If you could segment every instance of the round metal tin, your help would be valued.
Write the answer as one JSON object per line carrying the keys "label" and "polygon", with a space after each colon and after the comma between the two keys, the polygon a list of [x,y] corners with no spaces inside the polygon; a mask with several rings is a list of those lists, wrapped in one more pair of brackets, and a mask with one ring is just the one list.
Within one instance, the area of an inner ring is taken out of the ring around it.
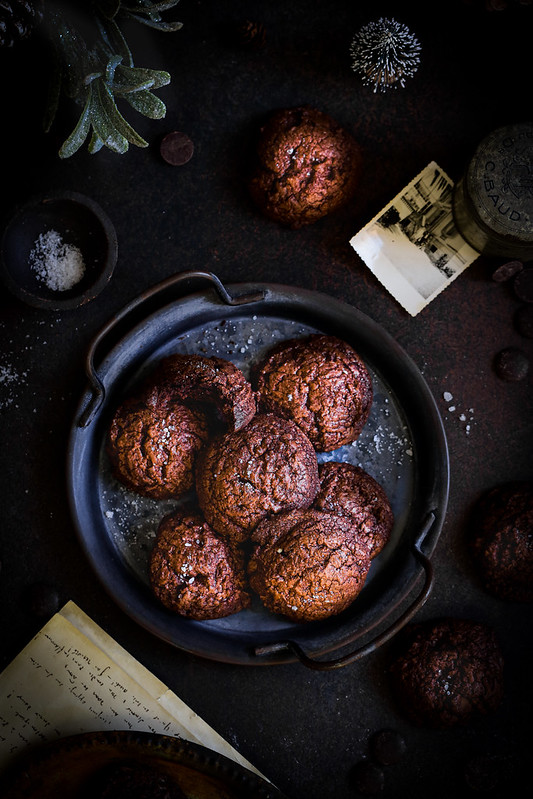
{"label": "round metal tin", "polygon": [[[426,572],[444,520],[448,498],[449,472],[447,443],[436,404],[418,368],[400,346],[382,327],[353,307],[322,294],[292,287],[266,284],[234,284],[218,292],[217,286],[169,302],[135,325],[110,350],[93,374],[93,358],[98,336],[88,358],[91,384],[82,398],[70,435],[67,475],[69,499],[78,535],[88,558],[108,592],[123,610],[149,631],[184,650],[215,660],[251,665],[265,665],[318,656],[364,638],[382,622],[389,622],[399,604],[408,596],[425,567]],[[347,340],[366,362],[374,383],[374,402],[368,423],[357,442],[330,453],[317,455],[319,460],[344,460],[361,465],[386,489],[396,518],[390,542],[373,563],[362,593],[347,611],[323,621],[298,625],[268,612],[257,599],[248,610],[214,621],[196,622],[171,613],[159,604],[148,586],[147,565],[158,522],[175,503],[146,499],[127,491],[112,478],[105,452],[105,441],[110,418],[119,401],[160,358],[172,352],[195,352],[229,359],[247,374],[251,364],[279,340],[313,332],[325,332]],[[217,281],[210,273],[183,273],[176,278],[195,276]]]}
{"label": "round metal tin", "polygon": [[533,258],[533,123],[512,125],[498,129],[485,138],[478,146],[462,178],[457,182],[453,197],[453,208],[455,223],[460,233],[473,248],[484,255],[520,258],[526,260]]}

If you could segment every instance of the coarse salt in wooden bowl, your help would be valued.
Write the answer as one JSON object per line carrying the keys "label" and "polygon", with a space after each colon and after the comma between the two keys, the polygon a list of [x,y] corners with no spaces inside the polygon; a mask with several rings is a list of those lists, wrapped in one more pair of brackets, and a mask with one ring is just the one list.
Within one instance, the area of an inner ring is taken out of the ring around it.
{"label": "coarse salt in wooden bowl", "polygon": [[109,281],[117,261],[118,247],[115,229],[107,215],[95,201],[77,192],[61,192],[35,198],[16,211],[4,229],[1,246],[1,267],[3,280],[9,290],[20,299],[31,306],[53,310],[65,310],[79,307],[95,298]]}

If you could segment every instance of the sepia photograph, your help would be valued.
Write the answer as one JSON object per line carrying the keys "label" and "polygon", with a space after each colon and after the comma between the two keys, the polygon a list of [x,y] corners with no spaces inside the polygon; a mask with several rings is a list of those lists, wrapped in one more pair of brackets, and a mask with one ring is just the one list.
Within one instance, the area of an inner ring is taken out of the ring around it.
{"label": "sepia photograph", "polygon": [[478,257],[478,253],[466,243],[455,226],[452,211],[453,182],[435,162],[431,163],[367,225],[352,238],[351,244],[370,269],[387,289],[411,315],[416,315],[468,266]]}

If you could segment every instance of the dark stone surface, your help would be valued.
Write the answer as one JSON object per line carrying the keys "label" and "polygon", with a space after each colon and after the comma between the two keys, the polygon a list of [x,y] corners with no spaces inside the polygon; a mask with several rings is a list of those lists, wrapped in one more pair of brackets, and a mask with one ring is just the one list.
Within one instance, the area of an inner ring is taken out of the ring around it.
{"label": "dark stone surface", "polygon": [[[465,549],[465,528],[472,505],[482,492],[501,481],[533,478],[532,373],[518,383],[502,382],[492,370],[493,356],[504,347],[518,347],[532,358],[533,344],[515,329],[512,318],[520,303],[509,284],[490,279],[500,261],[480,258],[414,319],[383,288],[349,245],[350,238],[432,159],[456,180],[482,137],[499,126],[528,118],[532,66],[529,44],[533,7],[514,3],[497,13],[457,0],[441,6],[385,3],[272,3],[183,0],[172,13],[184,22],[183,30],[169,35],[131,28],[137,64],[169,70],[173,81],[157,93],[168,104],[165,120],[134,119],[150,146],[118,156],[105,151],[90,156],[85,149],[64,162],[55,153],[77,119],[65,108],[49,136],[41,134],[45,63],[36,44],[0,54],[3,75],[9,76],[3,94],[1,214],[8,215],[32,194],[52,190],[75,190],[93,197],[111,217],[119,239],[119,258],[112,280],[96,300],[74,311],[48,312],[24,306],[3,290],[0,294],[0,399],[2,518],[0,545],[0,667],[4,667],[42,626],[43,618],[29,609],[27,599],[35,584],[53,586],[54,602],[71,599],[174,691],[292,799],[353,798],[352,768],[367,757],[371,734],[392,727],[406,740],[406,753],[399,763],[384,767],[383,797],[479,795],[467,763],[491,762],[491,782],[499,783],[493,769],[519,763],[531,707],[531,608],[490,598],[479,585]],[[361,661],[331,673],[313,672],[298,664],[254,668],[209,661],[174,648],[144,631],[113,603],[90,568],[76,537],[66,498],[65,459],[69,431],[85,381],[84,356],[95,333],[125,303],[161,279],[183,269],[210,269],[224,281],[285,283],[322,292],[360,308],[395,337],[420,368],[441,410],[450,452],[451,482],[449,510],[434,556],[435,586],[417,619],[456,614],[492,624],[506,659],[504,704],[492,717],[461,730],[430,732],[413,727],[398,714],[389,692],[389,644]],[[364,170],[355,200],[340,212],[299,231],[289,231],[265,219],[251,205],[245,187],[248,148],[258,124],[274,107],[313,104],[347,126],[365,150]],[[404,88],[378,95],[361,86],[350,69],[349,44],[362,23],[391,14],[410,26],[422,43],[421,68]],[[163,136],[174,130],[184,130],[194,143],[194,157],[177,169],[163,162],[159,148]],[[261,25],[261,48],[237,45],[236,32],[249,20]]]}

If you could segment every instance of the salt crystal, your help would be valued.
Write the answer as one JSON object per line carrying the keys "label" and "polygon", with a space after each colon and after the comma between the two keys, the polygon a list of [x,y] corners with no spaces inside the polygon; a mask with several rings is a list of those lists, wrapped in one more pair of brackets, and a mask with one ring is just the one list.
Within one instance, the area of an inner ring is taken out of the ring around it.
{"label": "salt crystal", "polygon": [[448,402],[453,399],[453,395],[450,392],[446,391],[443,393],[443,397],[446,402]]}
{"label": "salt crystal", "polygon": [[6,384],[14,382],[18,380],[18,375],[12,368],[8,366],[0,365],[0,383],[4,383]]}
{"label": "salt crystal", "polygon": [[70,289],[80,281],[85,272],[85,266],[82,254],[78,247],[64,242],[58,232],[54,230],[50,230],[45,233],[39,235],[29,256],[30,266],[39,280],[52,290],[57,291],[64,291]]}

